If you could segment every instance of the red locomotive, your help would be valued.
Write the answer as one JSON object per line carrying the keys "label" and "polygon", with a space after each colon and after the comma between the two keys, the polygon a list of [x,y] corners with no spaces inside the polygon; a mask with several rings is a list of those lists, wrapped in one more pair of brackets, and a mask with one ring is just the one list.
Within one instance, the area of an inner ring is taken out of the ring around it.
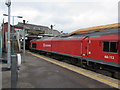
{"label": "red locomotive", "polygon": [[81,63],[83,65],[95,67],[99,68],[103,67],[102,68],[107,66],[107,69],[109,65],[110,66],[114,68],[120,68],[120,47],[119,34],[118,30],[106,30],[108,31],[103,31],[87,33],[78,34],[67,36],[58,37],[46,38],[34,40],[33,39],[30,43],[30,49],[33,50],[37,51],[50,53],[53,54],[73,58],[75,59],[72,59],[72,62],[77,63]]}

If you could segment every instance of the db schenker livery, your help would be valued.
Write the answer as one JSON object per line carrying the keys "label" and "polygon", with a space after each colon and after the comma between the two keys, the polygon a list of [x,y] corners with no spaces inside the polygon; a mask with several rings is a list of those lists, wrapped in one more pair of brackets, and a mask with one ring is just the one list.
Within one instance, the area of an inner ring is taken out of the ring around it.
{"label": "db schenker livery", "polygon": [[105,65],[116,67],[120,68],[119,67],[120,61],[120,47],[119,34],[118,30],[111,30],[107,31],[103,31],[88,33],[78,34],[69,36],[55,37],[44,38],[30,41],[30,49],[33,50],[45,52],[53,54],[63,55],[64,56],[68,56],[73,58],[77,58],[79,62],[79,60],[84,60],[88,63],[90,64],[92,63],[96,64]]}

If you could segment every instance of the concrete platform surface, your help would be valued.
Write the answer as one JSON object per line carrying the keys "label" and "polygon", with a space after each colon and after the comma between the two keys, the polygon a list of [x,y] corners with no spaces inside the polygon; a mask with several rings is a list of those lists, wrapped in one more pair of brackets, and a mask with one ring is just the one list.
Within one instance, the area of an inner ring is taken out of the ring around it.
{"label": "concrete platform surface", "polygon": [[[31,55],[32,54],[26,53],[25,62],[26,63],[23,63],[19,71],[18,82],[18,88],[114,88],[110,86],[102,83],[98,81],[93,79],[80,74],[76,73],[72,71],[56,65],[52,63],[46,61],[42,59]],[[4,71],[2,71],[2,88],[10,88],[11,83],[10,82],[11,72],[6,70]],[[6,66],[6,64],[3,64],[2,67],[5,68]]]}

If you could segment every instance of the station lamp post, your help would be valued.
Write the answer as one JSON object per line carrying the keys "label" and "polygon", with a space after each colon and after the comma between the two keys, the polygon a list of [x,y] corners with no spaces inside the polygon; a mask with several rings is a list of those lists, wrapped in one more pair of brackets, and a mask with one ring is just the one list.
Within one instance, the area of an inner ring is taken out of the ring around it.
{"label": "station lamp post", "polygon": [[23,62],[25,62],[25,20],[23,20],[23,29],[24,33],[23,38],[24,36],[23,41]]}
{"label": "station lamp post", "polygon": [[4,42],[5,44],[4,39],[4,17],[3,19],[2,30],[2,52],[4,49]]}
{"label": "station lamp post", "polygon": [[[9,16],[11,17],[12,17],[12,24],[13,22],[12,31],[12,55],[14,55],[14,19],[15,17],[20,18],[24,18],[21,16]],[[4,16],[8,16],[7,14],[3,14]]]}
{"label": "station lamp post", "polygon": [[7,43],[8,47],[7,48],[7,60],[8,68],[12,67],[11,66],[11,55],[10,42],[10,12],[11,0],[6,0],[5,4],[8,8],[8,39]]}

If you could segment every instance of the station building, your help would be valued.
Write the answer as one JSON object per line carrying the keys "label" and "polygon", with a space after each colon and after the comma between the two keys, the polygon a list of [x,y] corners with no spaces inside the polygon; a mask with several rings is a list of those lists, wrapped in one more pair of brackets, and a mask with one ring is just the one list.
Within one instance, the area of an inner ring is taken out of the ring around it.
{"label": "station building", "polygon": [[[28,35],[33,35],[46,34],[53,34],[53,36],[57,36],[60,35],[60,32],[57,30],[52,29],[46,26],[39,25],[29,24],[25,24],[25,34]],[[14,26],[14,30],[15,34],[18,34],[19,33],[22,38],[24,34],[24,31],[23,30],[24,24],[20,22],[17,23],[19,24],[12,26],[11,24],[10,28],[11,26],[11,31],[12,33],[12,29]],[[4,23],[2,27],[4,27],[4,31],[6,34],[7,30],[8,24],[7,22],[5,23]]]}
{"label": "station building", "polygon": [[[12,41],[12,33],[14,29],[14,38],[17,39],[21,39],[24,35],[24,27],[25,29],[25,36],[30,35],[35,35],[35,36],[39,35],[43,34],[41,35],[46,34],[56,36],[60,35],[60,32],[57,30],[52,29],[46,26],[38,25],[31,24],[25,23],[25,26],[23,23],[19,22],[17,23],[19,24],[12,26],[11,24],[10,27],[11,36],[10,34],[11,38]],[[2,35],[3,37],[3,43],[4,41],[3,46],[6,50],[7,44],[6,45],[7,41],[7,36],[8,26],[8,22],[7,22],[3,24],[2,25],[2,30],[4,34]]]}
{"label": "station building", "polygon": [[[53,34],[54,36],[59,35],[60,35],[60,32],[57,30],[52,29],[46,26],[39,25],[29,24],[25,24],[25,26],[26,34],[33,35],[46,34]],[[16,32],[19,32],[23,37],[23,30],[24,24],[20,22],[18,22],[18,24],[14,26]]]}

